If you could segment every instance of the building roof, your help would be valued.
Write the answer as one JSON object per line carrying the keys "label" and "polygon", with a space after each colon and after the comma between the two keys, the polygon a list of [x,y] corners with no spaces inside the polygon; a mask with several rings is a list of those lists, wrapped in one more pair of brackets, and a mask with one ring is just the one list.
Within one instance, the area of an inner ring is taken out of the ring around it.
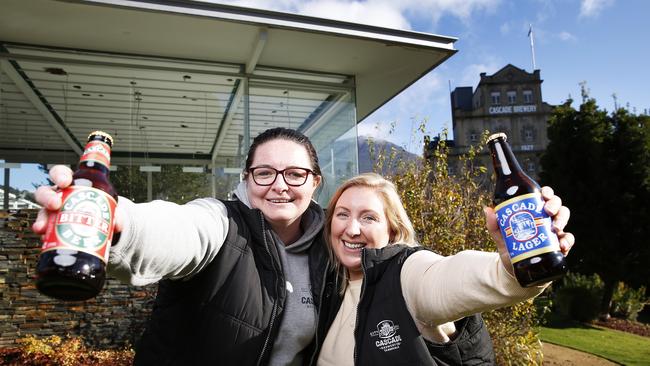
{"label": "building roof", "polygon": [[[8,208],[11,209],[25,209],[23,208],[36,209],[41,208],[41,206],[36,203],[24,198],[20,197],[13,193],[8,193],[9,198],[8,203]],[[4,202],[5,190],[2,188],[0,188],[0,210],[4,209]]]}
{"label": "building roof", "polygon": [[[354,91],[351,99],[356,102],[356,122],[360,121],[456,52],[453,46],[455,38],[269,11],[216,4],[203,1],[52,0],[4,0],[0,14],[0,73],[3,131],[0,135],[0,154],[9,161],[61,162],[61,151],[74,163],[83,148],[90,122],[110,127],[119,134],[116,151],[128,147],[134,157],[143,154],[167,160],[197,159],[203,161],[236,154],[237,135],[229,132],[230,123],[243,118],[243,112],[234,107],[241,98],[241,81],[244,76],[253,76],[263,84],[290,82],[314,104],[287,111],[288,119],[307,121],[345,91]],[[301,90],[296,80],[318,86],[318,90]],[[168,123],[186,121],[182,131],[168,128]],[[139,93],[140,88],[160,91],[155,97]],[[158,117],[148,122],[142,120],[147,112]],[[169,90],[181,90],[181,95],[164,94]],[[125,88],[130,90],[129,100],[123,100]],[[139,120],[133,130],[134,113]]]}
{"label": "building roof", "polygon": [[525,70],[510,64],[508,64],[490,76],[484,72],[480,74],[480,80],[477,89],[482,85],[513,83],[521,83],[525,84],[536,83],[542,84],[540,76],[540,70],[537,69],[530,73]]}

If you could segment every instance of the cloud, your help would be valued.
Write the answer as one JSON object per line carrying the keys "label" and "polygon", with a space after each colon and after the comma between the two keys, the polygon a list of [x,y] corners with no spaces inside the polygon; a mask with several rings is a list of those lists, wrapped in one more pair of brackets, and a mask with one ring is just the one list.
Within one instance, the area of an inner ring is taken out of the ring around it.
{"label": "cloud", "polygon": [[[392,100],[389,108],[393,110],[393,116],[400,116],[399,124],[403,128],[405,133],[409,133],[419,125],[423,120],[434,118],[438,110],[448,110],[449,106],[449,90],[447,81],[441,76],[441,72],[438,70],[424,76]],[[433,120],[431,124],[440,124],[442,121]],[[404,128],[409,125],[408,129]]]}
{"label": "cloud", "polygon": [[505,23],[503,23],[500,27],[500,33],[503,35],[507,35],[509,34],[511,29],[511,25],[507,22]]}
{"label": "cloud", "polygon": [[471,23],[470,21],[473,15],[478,12],[482,12],[491,13],[495,12],[502,0],[402,0],[400,1],[391,1],[391,3],[399,4],[399,9],[410,19],[428,21],[431,25],[429,31],[433,30],[441,17],[448,15],[452,16],[467,24]]}
{"label": "cloud", "polygon": [[558,38],[563,41],[569,41],[573,42],[577,41],[577,37],[570,33],[566,31],[563,31],[558,34]]}
{"label": "cloud", "polygon": [[612,6],[615,0],[582,0],[580,9],[579,18],[591,18],[596,17],[607,7]]}
{"label": "cloud", "polygon": [[385,121],[376,120],[372,121],[365,121],[357,125],[358,135],[361,136],[368,136],[373,138],[378,139],[386,140],[390,138],[392,126],[391,125],[392,121]]}
{"label": "cloud", "polygon": [[[429,73],[418,80],[408,88],[397,96],[395,100],[399,105],[400,109],[404,112],[412,110],[414,106],[424,106],[432,100],[434,95],[442,91],[446,93],[447,89],[446,84],[442,81],[440,75],[437,73]],[[421,108],[416,107],[417,110]]]}
{"label": "cloud", "polygon": [[[417,29],[422,32],[437,33],[437,24],[441,18],[455,18],[470,28],[475,24],[471,21],[476,15],[496,13],[503,0],[308,0],[220,0],[219,2],[233,5],[285,12],[400,29]],[[445,64],[436,68],[436,73],[429,73],[394,98],[357,125],[358,133],[388,140],[400,144],[411,152],[421,153],[421,134],[413,132],[423,121],[427,120],[427,128],[435,132],[449,125],[451,121],[449,95],[447,80],[458,81],[458,73],[452,72],[445,76]],[[503,66],[503,60],[495,60],[491,57],[483,57],[487,61],[480,65],[473,65],[474,69],[465,70],[461,85],[477,85],[480,72],[495,72]],[[502,31],[512,32],[513,23],[505,25]],[[410,141],[405,146],[404,141]]]}
{"label": "cloud", "polygon": [[393,3],[344,1],[310,1],[299,4],[298,12],[305,15],[327,18],[357,23],[369,24],[388,28],[403,29],[411,29],[411,25],[398,8],[395,8]]}
{"label": "cloud", "polygon": [[505,66],[505,64],[503,60],[497,58],[497,57],[490,56],[486,58],[486,63],[475,64],[471,64],[464,68],[461,74],[460,82],[458,86],[469,86],[476,87],[480,80],[480,73],[484,72],[488,75],[491,75]]}
{"label": "cloud", "polygon": [[395,6],[394,2],[386,1],[359,1],[337,0],[226,0],[218,2],[238,6],[263,9],[338,20],[379,26],[388,28],[407,29],[411,29],[410,23],[404,16],[400,8]]}
{"label": "cloud", "polygon": [[368,117],[358,125],[359,135],[366,135],[390,141],[402,147],[411,152],[418,154],[422,154],[422,133],[418,131],[419,126],[425,122],[426,133],[438,133],[444,127],[448,127],[449,117],[449,94],[446,80],[438,71],[426,75]]}
{"label": "cloud", "polygon": [[536,2],[537,7],[537,11],[535,17],[534,24],[542,24],[546,22],[550,19],[555,19],[558,15],[558,11],[555,3],[551,1],[540,0]]}
{"label": "cloud", "polygon": [[[294,13],[318,17],[375,25],[389,28],[412,29],[411,21],[422,21],[428,23],[432,32],[441,16],[450,15],[468,23],[471,16],[477,12],[494,12],[502,0],[403,0],[399,1],[391,0],[291,0],[225,0],[219,2],[239,6]],[[203,0],[211,2],[217,2],[213,0]]]}
{"label": "cloud", "polygon": [[443,128],[450,129],[451,120],[449,86],[447,80],[451,80],[451,88],[462,86],[469,86],[476,87],[480,79],[480,73],[492,74],[504,67],[504,61],[497,57],[488,55],[483,57],[484,62],[470,65],[458,73],[453,70],[448,70],[444,64],[434,72],[428,74],[371,115],[358,125],[360,135],[368,135],[393,142],[416,154],[421,154],[422,134],[416,130],[422,122],[426,122],[426,133],[435,135],[441,132]]}

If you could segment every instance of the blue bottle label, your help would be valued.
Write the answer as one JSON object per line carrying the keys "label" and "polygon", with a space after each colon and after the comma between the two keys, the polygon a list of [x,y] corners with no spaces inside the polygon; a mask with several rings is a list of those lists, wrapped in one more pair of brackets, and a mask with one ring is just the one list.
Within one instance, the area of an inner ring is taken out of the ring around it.
{"label": "blue bottle label", "polygon": [[540,194],[532,193],[512,198],[503,202],[495,207],[497,220],[513,263],[548,252],[559,251],[559,242],[551,227],[551,219],[544,209],[544,201]]}

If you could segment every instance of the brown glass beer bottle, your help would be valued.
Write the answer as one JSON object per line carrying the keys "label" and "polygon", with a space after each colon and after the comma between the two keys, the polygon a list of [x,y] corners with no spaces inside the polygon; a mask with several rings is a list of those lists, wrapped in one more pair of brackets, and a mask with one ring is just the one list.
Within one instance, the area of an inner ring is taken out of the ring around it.
{"label": "brown glass beer bottle", "polygon": [[560,250],[558,238],[552,230],[551,219],[544,209],[544,201],[541,195],[540,186],[522,170],[506,140],[507,136],[503,133],[498,133],[490,136],[487,142],[492,157],[496,178],[496,184],[493,201],[497,217],[497,221],[509,252],[516,277],[521,286],[528,287],[554,280],[563,276],[568,271],[564,256]]}
{"label": "brown glass beer bottle", "polygon": [[95,131],[90,134],[78,168],[74,173],[72,185],[62,190],[62,206],[58,212],[50,215],[36,271],[36,286],[41,293],[57,299],[74,301],[90,299],[100,293],[105,281],[105,270],[112,238],[114,225],[114,213],[118,196],[109,179],[110,158],[113,141],[111,136],[101,131]]}

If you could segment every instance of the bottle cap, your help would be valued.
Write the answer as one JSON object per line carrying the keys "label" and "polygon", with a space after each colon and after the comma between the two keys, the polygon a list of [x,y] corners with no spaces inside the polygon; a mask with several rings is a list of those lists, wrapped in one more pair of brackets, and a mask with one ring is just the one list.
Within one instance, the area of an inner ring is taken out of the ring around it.
{"label": "bottle cap", "polygon": [[497,133],[490,135],[487,140],[487,142],[489,142],[495,139],[500,138],[502,137],[504,141],[507,141],[507,137],[505,133]]}
{"label": "bottle cap", "polygon": [[105,137],[109,142],[112,147],[113,143],[113,139],[112,136],[105,132],[101,131],[97,130],[99,131],[95,131],[91,132],[88,136],[88,138],[89,140],[91,136],[97,135]]}

